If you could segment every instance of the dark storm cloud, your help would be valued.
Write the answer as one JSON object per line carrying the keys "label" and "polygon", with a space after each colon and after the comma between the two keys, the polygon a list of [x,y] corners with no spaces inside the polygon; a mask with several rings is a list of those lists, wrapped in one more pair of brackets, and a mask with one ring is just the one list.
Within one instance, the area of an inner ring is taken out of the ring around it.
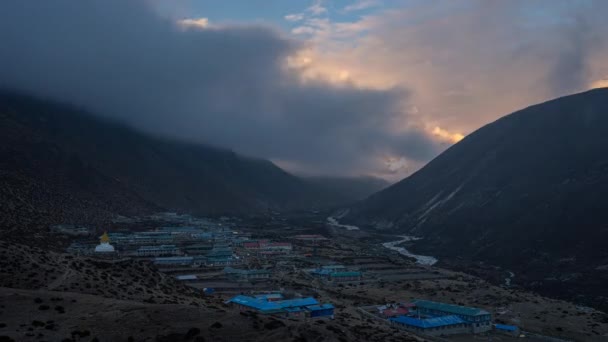
{"label": "dark storm cloud", "polygon": [[231,26],[202,29],[186,29],[160,17],[142,1],[107,0],[91,1],[57,0],[53,1],[5,0],[0,2],[0,85],[83,105],[102,115],[118,118],[140,129],[192,141],[211,143],[252,155],[286,161],[317,172],[336,173],[360,173],[378,171],[373,156],[394,153],[416,160],[426,160],[436,154],[439,148],[427,135],[413,129],[399,134],[391,133],[391,125],[403,114],[397,109],[405,94],[401,91],[374,91],[345,86],[336,87],[322,82],[301,82],[295,73],[282,67],[282,61],[300,46],[267,26]]}

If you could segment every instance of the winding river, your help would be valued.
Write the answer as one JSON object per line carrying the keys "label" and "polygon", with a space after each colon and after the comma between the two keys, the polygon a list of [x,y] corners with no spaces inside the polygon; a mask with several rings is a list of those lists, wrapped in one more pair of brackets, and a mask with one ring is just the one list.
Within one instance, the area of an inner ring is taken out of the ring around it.
{"label": "winding river", "polygon": [[[431,256],[426,256],[414,254],[408,251],[406,248],[397,246],[405,242],[418,240],[418,238],[411,236],[401,236],[400,235],[401,239],[396,241],[388,242],[382,244],[383,247],[396,251],[401,254],[405,256],[414,258],[418,264],[423,265],[427,265],[429,266],[434,264],[439,260]],[[351,225],[340,224],[338,220],[334,217],[327,217],[327,223],[332,226],[342,228],[348,230],[359,230],[359,227]]]}
{"label": "winding river", "polygon": [[406,248],[397,246],[405,242],[418,240],[418,238],[411,236],[401,236],[402,239],[396,241],[388,242],[382,244],[383,247],[396,251],[402,255],[416,259],[416,263],[423,265],[427,265],[429,266],[434,264],[439,260],[431,256],[426,256],[414,254],[407,250]]}

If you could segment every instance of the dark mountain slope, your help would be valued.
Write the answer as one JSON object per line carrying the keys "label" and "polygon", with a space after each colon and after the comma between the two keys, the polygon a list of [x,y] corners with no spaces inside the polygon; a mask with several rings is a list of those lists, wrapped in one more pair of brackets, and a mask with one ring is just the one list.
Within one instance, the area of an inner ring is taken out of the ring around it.
{"label": "dark mountain slope", "polygon": [[608,263],[608,123],[608,89],[598,89],[536,105],[504,117],[478,130],[450,148],[412,176],[372,196],[352,209],[350,215],[344,220],[420,235],[426,237],[415,247],[421,251],[446,258],[457,256],[485,261],[537,275],[540,280],[552,277],[556,279],[569,278],[576,280],[585,271],[601,274],[592,270]]}
{"label": "dark mountain slope", "polygon": [[112,213],[131,215],[160,210],[173,210],[202,214],[253,213],[271,209],[285,209],[334,204],[339,200],[323,188],[315,186],[282,170],[269,161],[244,157],[230,151],[206,146],[172,141],[143,134],[121,124],[100,119],[74,107],[37,99],[4,91],[0,93],[0,172],[2,192],[0,200],[3,228],[12,227],[25,221],[42,222],[37,217],[46,217],[55,222],[75,221],[92,223],[97,218],[106,218]]}

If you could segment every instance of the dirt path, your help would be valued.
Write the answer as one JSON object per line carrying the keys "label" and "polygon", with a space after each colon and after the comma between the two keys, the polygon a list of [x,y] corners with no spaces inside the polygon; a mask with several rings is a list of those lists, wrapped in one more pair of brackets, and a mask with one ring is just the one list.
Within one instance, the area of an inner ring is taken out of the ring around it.
{"label": "dirt path", "polygon": [[68,267],[64,273],[59,277],[46,286],[45,289],[50,290],[54,290],[60,286],[72,275],[73,271],[72,269]]}

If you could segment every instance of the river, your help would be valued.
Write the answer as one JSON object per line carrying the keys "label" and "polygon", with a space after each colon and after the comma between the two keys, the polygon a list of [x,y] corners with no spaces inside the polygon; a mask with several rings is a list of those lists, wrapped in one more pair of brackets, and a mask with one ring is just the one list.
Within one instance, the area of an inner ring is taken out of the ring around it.
{"label": "river", "polygon": [[[401,236],[400,235],[401,239],[396,241],[388,242],[382,244],[383,247],[396,251],[405,256],[414,258],[418,264],[425,265],[431,265],[435,264],[438,260],[431,256],[426,256],[414,254],[410,252],[404,247],[399,247],[397,246],[405,242],[418,240],[418,238],[411,236]],[[351,225],[340,224],[338,219],[330,216],[327,219],[328,224],[332,226],[342,228],[350,231],[355,230],[359,230],[359,227]]]}
{"label": "river", "polygon": [[396,241],[388,242],[382,244],[383,247],[396,251],[405,256],[414,258],[418,264],[425,265],[432,265],[434,264],[439,260],[431,256],[426,256],[414,254],[407,250],[406,248],[397,246],[405,242],[418,240],[418,238],[411,236],[401,236],[402,239]]}

